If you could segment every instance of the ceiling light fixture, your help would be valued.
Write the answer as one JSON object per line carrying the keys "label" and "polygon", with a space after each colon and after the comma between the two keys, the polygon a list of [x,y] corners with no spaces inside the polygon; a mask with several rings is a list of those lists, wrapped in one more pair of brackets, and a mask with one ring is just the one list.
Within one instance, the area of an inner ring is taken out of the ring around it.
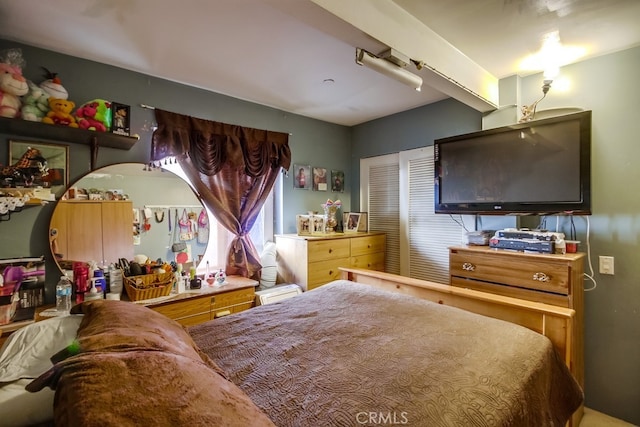
{"label": "ceiling light fixture", "polygon": [[[423,81],[421,77],[408,71],[394,61],[392,63],[391,57],[388,59],[378,57],[365,50],[360,48],[356,48],[356,64],[366,66],[411,87],[420,92]],[[387,52],[396,53],[391,50]],[[414,61],[409,59],[410,63]]]}

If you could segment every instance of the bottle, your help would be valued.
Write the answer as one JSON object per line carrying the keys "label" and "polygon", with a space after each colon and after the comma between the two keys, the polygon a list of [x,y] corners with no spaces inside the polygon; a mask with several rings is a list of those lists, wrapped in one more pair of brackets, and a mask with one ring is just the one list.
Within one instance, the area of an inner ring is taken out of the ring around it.
{"label": "bottle", "polygon": [[69,314],[71,307],[72,283],[69,277],[65,273],[60,279],[56,286],[56,310],[59,315],[64,315]]}

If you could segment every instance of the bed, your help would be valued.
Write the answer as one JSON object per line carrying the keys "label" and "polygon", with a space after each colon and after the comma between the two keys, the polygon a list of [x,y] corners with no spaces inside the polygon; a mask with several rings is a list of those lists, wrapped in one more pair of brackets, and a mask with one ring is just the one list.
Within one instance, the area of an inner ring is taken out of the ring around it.
{"label": "bed", "polygon": [[570,372],[571,357],[570,336],[574,319],[572,310],[439,285],[384,273],[345,268],[342,279],[290,299],[252,309],[186,329],[149,309],[117,301],[89,302],[73,308],[84,315],[78,330],[78,346],[27,387],[35,392],[48,386],[55,389],[54,414],[57,425],[170,425],[333,426],[386,425],[437,426],[562,426],[580,409],[584,395]]}

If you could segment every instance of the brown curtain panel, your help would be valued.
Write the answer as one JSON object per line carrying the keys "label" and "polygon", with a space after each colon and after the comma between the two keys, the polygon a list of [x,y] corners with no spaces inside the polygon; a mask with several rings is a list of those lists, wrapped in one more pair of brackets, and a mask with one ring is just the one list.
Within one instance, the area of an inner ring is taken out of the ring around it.
{"label": "brown curtain panel", "polygon": [[226,274],[258,278],[261,269],[260,256],[248,235],[281,169],[289,170],[291,154],[288,144],[288,134],[284,133],[249,128],[191,117],[156,109],[155,113],[158,126],[152,137],[151,161],[159,161],[169,157],[176,158],[205,204],[220,223],[236,236],[231,243],[227,259]]}

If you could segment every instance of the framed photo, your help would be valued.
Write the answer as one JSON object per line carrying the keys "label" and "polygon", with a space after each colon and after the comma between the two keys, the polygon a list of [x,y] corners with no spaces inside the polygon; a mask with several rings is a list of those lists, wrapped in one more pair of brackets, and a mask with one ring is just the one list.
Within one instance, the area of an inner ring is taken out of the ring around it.
{"label": "framed photo", "polygon": [[316,191],[327,191],[328,186],[327,181],[328,180],[327,173],[327,169],[319,167],[313,167],[313,189]]}
{"label": "framed photo", "polygon": [[311,188],[311,169],[310,165],[293,164],[294,178],[293,182],[294,188],[307,189]]}
{"label": "framed photo", "polygon": [[316,214],[309,216],[310,220],[310,227],[314,227],[313,228],[311,232],[313,234],[325,234],[326,232],[326,226],[325,219],[324,215]]}
{"label": "framed photo", "polygon": [[18,169],[18,177],[14,182],[14,186],[35,187],[49,188],[58,198],[62,195],[69,183],[69,165],[68,146],[56,144],[9,140],[9,164]]}
{"label": "framed photo", "polygon": [[312,231],[312,223],[310,220],[309,215],[302,215],[298,214],[300,215],[296,215],[296,226],[298,235],[310,235]]}
{"label": "framed photo", "polygon": [[361,213],[349,212],[345,214],[346,218],[344,224],[344,232],[358,232],[359,225],[361,220]]}
{"label": "framed photo", "polygon": [[336,170],[332,170],[331,173],[331,191],[334,192],[344,192],[344,172],[342,171]]}
{"label": "framed photo", "polygon": [[121,104],[116,102],[112,102],[111,105],[112,121],[111,132],[115,134],[127,136],[131,135],[130,134],[130,105]]}

